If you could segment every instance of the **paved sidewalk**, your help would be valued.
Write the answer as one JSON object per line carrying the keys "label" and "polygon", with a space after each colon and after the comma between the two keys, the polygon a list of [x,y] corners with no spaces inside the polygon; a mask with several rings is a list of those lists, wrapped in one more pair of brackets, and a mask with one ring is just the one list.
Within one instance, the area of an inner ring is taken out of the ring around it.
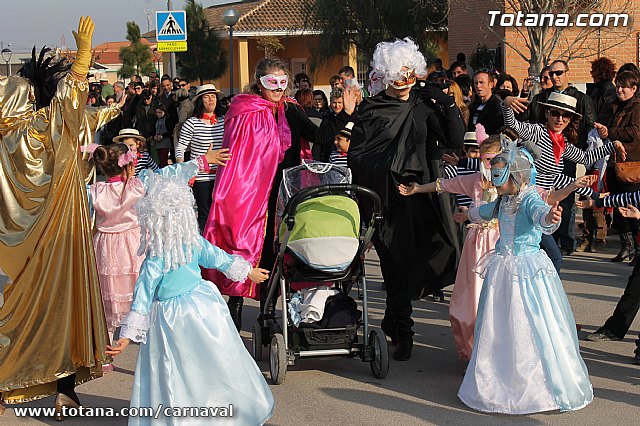
{"label": "paved sidewalk", "polygon": [[[634,346],[633,342],[640,328],[640,319],[636,318],[630,333],[624,341],[603,343],[581,342],[582,353],[589,370],[596,397],[592,404],[577,412],[541,414],[526,416],[487,415],[470,410],[458,400],[456,394],[463,377],[463,367],[457,360],[448,319],[448,303],[421,301],[414,303],[415,333],[414,357],[408,362],[392,362],[389,374],[383,381],[374,378],[368,365],[356,359],[333,358],[300,360],[288,370],[285,382],[278,386],[271,386],[276,402],[276,412],[269,425],[381,424],[460,425],[535,425],[542,424],[565,425],[637,424],[640,404],[640,367],[631,364]],[[608,261],[617,251],[617,247],[609,247],[603,254],[578,253],[566,258],[562,276],[577,322],[583,325],[584,332],[591,332],[598,328],[611,313],[622,292],[632,268],[627,264],[615,264]],[[137,346],[131,346],[125,355],[117,359],[115,371],[98,380],[79,386],[78,393],[86,407],[112,407],[117,410],[128,406],[137,352]],[[383,311],[385,294],[380,288],[381,276],[374,252],[367,260],[372,323],[378,327]],[[50,418],[17,418],[10,408],[0,419],[0,425],[59,424]],[[126,425],[125,418],[103,418],[81,419],[66,419],[64,425]],[[249,330],[258,310],[256,304],[251,302],[244,308],[244,329]],[[34,407],[53,406],[53,397],[27,404]],[[260,366],[268,379],[268,362],[261,362]],[[246,346],[250,345],[250,334],[242,331]],[[447,288],[447,302],[452,288]]]}

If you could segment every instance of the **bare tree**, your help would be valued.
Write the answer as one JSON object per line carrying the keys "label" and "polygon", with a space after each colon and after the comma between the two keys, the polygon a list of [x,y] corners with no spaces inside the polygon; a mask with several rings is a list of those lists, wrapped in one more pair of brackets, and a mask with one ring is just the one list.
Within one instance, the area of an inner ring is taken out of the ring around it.
{"label": "bare tree", "polygon": [[[563,59],[567,61],[578,58],[586,58],[600,56],[608,50],[625,42],[633,29],[633,16],[629,13],[633,8],[633,0],[488,0],[494,10],[487,15],[485,31],[489,31],[502,40],[501,30],[504,26],[506,33],[503,42],[514,50],[529,66],[529,75],[538,75],[543,67],[556,59]],[[465,0],[451,0],[451,7],[460,7],[472,14],[477,14]],[[516,37],[509,37],[509,31],[515,31]],[[524,48],[518,45],[517,40],[524,41]]]}

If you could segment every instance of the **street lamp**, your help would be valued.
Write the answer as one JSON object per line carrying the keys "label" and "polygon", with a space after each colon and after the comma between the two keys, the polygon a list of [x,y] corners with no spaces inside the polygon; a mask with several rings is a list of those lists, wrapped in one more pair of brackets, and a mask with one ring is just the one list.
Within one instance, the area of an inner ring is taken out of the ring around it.
{"label": "street lamp", "polygon": [[229,26],[229,50],[230,72],[230,95],[233,95],[234,86],[233,61],[233,26],[237,24],[240,16],[238,12],[234,9],[228,9],[223,13],[222,18],[224,23]]}
{"label": "street lamp", "polygon": [[0,51],[3,60],[5,61],[7,68],[7,76],[11,76],[11,66],[10,61],[12,56],[12,52],[9,48],[5,48]]}

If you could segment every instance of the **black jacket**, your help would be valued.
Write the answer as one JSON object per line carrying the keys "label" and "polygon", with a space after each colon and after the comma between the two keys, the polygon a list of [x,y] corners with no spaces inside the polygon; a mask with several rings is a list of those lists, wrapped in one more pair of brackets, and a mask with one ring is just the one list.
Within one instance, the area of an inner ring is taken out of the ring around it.
{"label": "black jacket", "polygon": [[504,125],[503,115],[501,107],[501,100],[496,95],[492,95],[479,113],[478,120],[474,123],[474,117],[478,108],[481,104],[481,100],[477,99],[470,105],[470,115],[468,127],[468,131],[475,131],[475,124],[482,124],[484,127],[487,135],[496,134],[500,128]]}
{"label": "black jacket", "polygon": [[608,117],[610,107],[617,98],[615,85],[609,80],[604,80],[593,84],[587,91],[587,93],[592,99],[597,122],[605,124],[610,117]]}
{"label": "black jacket", "polygon": [[316,142],[313,146],[312,151],[314,160],[324,162],[329,162],[330,153],[335,149],[334,140],[336,135],[344,128],[347,123],[356,119],[356,113],[350,115],[343,111],[339,112],[341,113],[336,114],[332,112],[324,116],[320,125]]}

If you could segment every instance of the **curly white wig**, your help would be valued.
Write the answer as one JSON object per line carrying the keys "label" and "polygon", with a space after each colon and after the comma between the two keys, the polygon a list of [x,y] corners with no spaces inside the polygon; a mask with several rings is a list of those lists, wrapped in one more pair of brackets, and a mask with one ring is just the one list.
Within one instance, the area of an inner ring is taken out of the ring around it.
{"label": "curly white wig", "polygon": [[414,70],[416,75],[421,76],[426,75],[427,71],[427,66],[425,58],[420,52],[418,46],[408,37],[402,40],[396,40],[392,42],[384,42],[378,43],[374,52],[371,64],[376,77],[382,81],[376,88],[381,88],[382,91],[388,85],[402,77],[402,68],[405,67],[409,70]]}
{"label": "curly white wig", "polygon": [[176,176],[168,177],[153,173],[148,176],[148,186],[145,196],[135,205],[141,229],[140,247],[137,255],[145,254],[149,257],[157,257],[163,259],[165,273],[191,261],[194,249],[199,248],[201,245],[196,216],[194,211],[195,199],[188,184]]}

